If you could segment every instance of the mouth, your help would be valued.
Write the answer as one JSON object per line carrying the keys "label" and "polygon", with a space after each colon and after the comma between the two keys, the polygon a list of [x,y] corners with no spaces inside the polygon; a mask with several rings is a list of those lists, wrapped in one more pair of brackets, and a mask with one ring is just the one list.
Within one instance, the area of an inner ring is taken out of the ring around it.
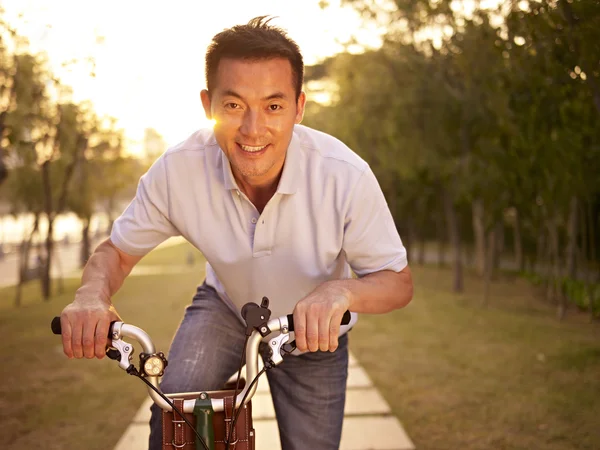
{"label": "mouth", "polygon": [[257,155],[263,154],[269,145],[269,144],[264,145],[260,146],[251,146],[238,143],[236,143],[239,149],[241,149],[244,153],[248,154]]}

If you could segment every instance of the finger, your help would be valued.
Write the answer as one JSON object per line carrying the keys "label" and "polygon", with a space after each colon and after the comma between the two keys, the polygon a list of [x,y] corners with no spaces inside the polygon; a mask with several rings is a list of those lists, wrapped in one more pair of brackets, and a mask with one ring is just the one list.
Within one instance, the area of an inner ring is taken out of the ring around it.
{"label": "finger", "polygon": [[306,338],[308,350],[312,352],[316,352],[319,348],[319,315],[317,307],[308,309],[306,317]]}
{"label": "finger", "polygon": [[94,347],[95,349],[95,334],[97,326],[97,319],[90,319],[84,323],[83,332],[83,352],[85,357],[89,359],[93,358],[95,354]]}
{"label": "finger", "polygon": [[296,309],[294,312],[294,332],[296,344],[297,349],[302,352],[307,351],[306,334],[306,317],[304,312],[300,309]]}
{"label": "finger", "polygon": [[61,333],[63,346],[63,350],[66,356],[71,359],[73,358],[72,341],[71,343],[72,335],[72,329],[69,320],[66,315],[62,314],[60,318],[61,326]]}
{"label": "finger", "polygon": [[319,350],[324,352],[329,350],[330,338],[329,340],[330,324],[330,316],[327,314],[323,314],[319,319],[318,324],[318,344]]}
{"label": "finger", "polygon": [[337,311],[333,313],[329,326],[329,351],[332,352],[336,350],[339,344],[338,343],[341,322],[343,317],[344,312],[340,311]]}
{"label": "finger", "polygon": [[110,323],[107,319],[105,320],[101,320],[97,323],[95,333],[95,355],[98,359],[102,359],[106,355],[107,337]]}
{"label": "finger", "polygon": [[71,337],[73,356],[78,359],[83,357],[82,341],[83,327],[83,323],[79,321],[75,321],[72,325],[72,339]]}

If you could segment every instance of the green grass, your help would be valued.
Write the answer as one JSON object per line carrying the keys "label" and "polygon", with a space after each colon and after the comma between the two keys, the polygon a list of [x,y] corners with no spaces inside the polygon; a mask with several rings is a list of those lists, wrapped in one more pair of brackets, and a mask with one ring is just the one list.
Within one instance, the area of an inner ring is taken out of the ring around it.
{"label": "green grass", "polygon": [[[0,388],[0,448],[20,449],[41,448],[50,450],[72,448],[91,450],[107,450],[112,448],[129,424],[146,395],[146,389],[142,382],[128,375],[111,360],[69,360],[63,354],[60,338],[51,334],[50,322],[72,299],[79,280],[66,280],[64,294],[55,297],[49,302],[39,301],[39,287],[32,282],[24,291],[24,307],[17,309],[12,308],[14,288],[0,289],[0,334],[4,337],[0,342],[2,384]],[[177,274],[129,277],[113,301],[124,321],[141,327],[151,335],[158,349],[166,352],[175,329],[204,274],[204,265],[197,264]],[[140,264],[157,260],[173,261],[176,254],[185,255],[188,245],[156,250],[147,256]]]}
{"label": "green grass", "polygon": [[140,263],[146,266],[150,265],[173,266],[179,267],[187,265],[189,256],[191,255],[195,264],[204,263],[204,259],[200,252],[192,246],[187,244],[175,245],[157,249],[145,256]]}
{"label": "green grass", "polygon": [[451,276],[448,270],[416,267],[414,271],[416,290],[414,300],[407,308],[385,315],[362,316],[351,336],[351,348],[400,419],[418,449],[534,449],[539,450],[600,449],[600,431],[598,419],[600,410],[600,330],[597,323],[589,324],[588,317],[572,312],[562,324],[555,319],[554,308],[541,302],[535,290],[523,280],[513,279],[494,282],[489,308],[480,307],[483,288],[481,280],[467,276],[465,295],[450,294]]}

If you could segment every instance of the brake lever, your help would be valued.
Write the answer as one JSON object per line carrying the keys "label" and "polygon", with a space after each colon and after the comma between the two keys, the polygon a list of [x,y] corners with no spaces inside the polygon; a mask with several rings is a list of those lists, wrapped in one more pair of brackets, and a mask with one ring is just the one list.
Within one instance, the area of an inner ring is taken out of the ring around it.
{"label": "brake lever", "polygon": [[288,341],[290,337],[288,333],[282,333],[277,336],[270,339],[269,345],[271,352],[271,362],[274,366],[280,364],[283,360],[283,347],[286,346]]}
{"label": "brake lever", "polygon": [[133,357],[134,350],[132,345],[120,339],[112,339],[112,348],[107,349],[106,353],[109,358],[115,360],[119,360],[119,367],[126,371],[132,366],[131,362]]}
{"label": "brake lever", "polygon": [[287,354],[289,354],[296,350],[296,341],[294,340],[284,344],[281,349],[281,351]]}

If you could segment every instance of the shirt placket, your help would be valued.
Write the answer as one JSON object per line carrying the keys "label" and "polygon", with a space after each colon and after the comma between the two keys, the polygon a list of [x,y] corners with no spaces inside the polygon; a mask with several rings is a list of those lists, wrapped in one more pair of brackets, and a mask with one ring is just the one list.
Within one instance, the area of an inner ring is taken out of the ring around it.
{"label": "shirt placket", "polygon": [[253,218],[256,222],[254,225],[254,235],[253,256],[257,258],[271,255],[275,237],[275,228],[277,211],[279,203],[281,200],[281,195],[276,193],[269,201],[260,215]]}
{"label": "shirt placket", "polygon": [[252,250],[253,257],[257,258],[270,255],[274,239],[274,217],[275,211],[280,200],[280,195],[276,193],[270,200],[265,207],[261,215],[254,205],[243,192],[238,189],[235,192],[235,202],[247,225],[250,246]]}

